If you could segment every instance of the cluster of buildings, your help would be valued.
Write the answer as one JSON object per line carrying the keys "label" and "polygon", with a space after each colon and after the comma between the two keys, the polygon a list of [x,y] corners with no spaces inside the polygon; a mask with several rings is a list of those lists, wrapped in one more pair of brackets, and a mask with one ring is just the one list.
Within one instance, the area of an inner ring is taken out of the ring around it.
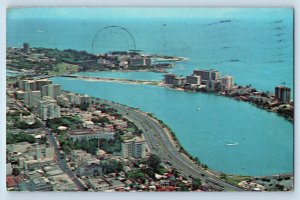
{"label": "cluster of buildings", "polygon": [[[8,67],[13,66],[12,63],[18,63],[18,61],[22,60],[26,62],[31,62],[36,63],[41,62],[49,64],[55,64],[56,60],[56,58],[48,57],[43,53],[39,53],[36,49],[32,49],[28,43],[23,43],[23,48],[16,48],[8,47],[7,50],[7,65]],[[28,75],[32,75],[36,74],[36,71],[32,69],[22,69],[19,71],[26,72],[27,72]]]}
{"label": "cluster of buildings", "polygon": [[232,89],[234,85],[234,80],[233,76],[226,75],[226,76],[221,77],[221,73],[219,71],[212,69],[208,70],[194,70],[192,74],[185,77],[179,77],[174,74],[170,73],[164,75],[164,84],[176,87],[184,87],[190,89],[197,89],[204,88],[208,91],[218,92],[220,91],[224,92]]}
{"label": "cluster of buildings", "polygon": [[[18,164],[19,169],[25,170],[32,170],[45,164],[53,162],[54,156],[55,156],[54,152],[54,148],[46,145],[44,144],[41,145],[37,144],[31,144],[27,142],[20,142],[22,143],[12,144],[8,144],[7,147],[9,153],[10,151],[10,158],[16,161]],[[8,172],[10,171],[9,169]]]}
{"label": "cluster of buildings", "polygon": [[61,169],[56,160],[54,148],[46,144],[32,144],[25,142],[19,142],[21,143],[11,144],[7,145],[8,157],[11,161],[6,164],[6,182],[8,190],[21,191],[77,191],[78,189],[74,183]]}
{"label": "cluster of buildings", "polygon": [[97,59],[97,63],[101,65],[113,68],[126,69],[130,68],[131,67],[148,67],[152,65],[152,61],[150,56],[142,55],[140,53],[134,52],[130,52],[122,51],[120,52],[113,52],[109,54],[105,54],[98,57],[100,58]]}
{"label": "cluster of buildings", "polygon": [[276,112],[283,109],[284,107],[286,118],[287,116],[289,120],[293,118],[293,103],[291,100],[290,88],[283,86],[279,86],[275,87],[275,93],[258,91],[248,86],[239,86],[231,89],[226,95],[230,96],[238,100],[240,100],[253,103],[268,110]]}
{"label": "cluster of buildings", "polygon": [[61,86],[58,84],[52,84],[52,81],[47,79],[40,79],[38,80],[23,80],[19,81],[18,86],[19,90],[15,92],[16,98],[22,101],[24,105],[28,108],[34,113],[38,115],[42,120],[45,120],[53,118],[60,117],[60,107],[57,103],[57,98],[61,93]]}
{"label": "cluster of buildings", "polygon": [[234,80],[233,76],[228,75],[221,77],[221,73],[219,71],[212,69],[208,70],[194,70],[192,74],[185,77],[180,76],[170,73],[165,74],[163,82],[165,86],[194,91],[204,91],[217,93],[221,95],[233,97],[234,99],[249,102],[269,111],[275,112],[289,120],[293,122],[294,114],[294,108],[293,103],[291,100],[291,89],[287,87],[283,86],[276,86],[274,94],[267,92],[260,92],[250,86],[238,86],[234,84]]}
{"label": "cluster of buildings", "polygon": [[[221,73],[217,70],[211,69],[209,70],[194,70],[192,74],[185,77],[180,76],[180,77],[172,73],[168,73],[164,75],[164,84],[169,86],[178,87],[182,87],[186,89],[204,89],[208,91],[217,92],[225,92],[230,95],[234,95],[237,93],[240,95],[249,94],[253,101],[258,98],[257,94],[259,94],[263,92],[252,91],[254,88],[238,86],[240,87],[235,86],[234,81],[234,77],[229,75],[221,77]],[[274,98],[281,103],[289,103],[291,99],[291,89],[287,87],[283,86],[276,86],[275,89]]]}
{"label": "cluster of buildings", "polygon": [[40,119],[45,120],[60,117],[61,111],[61,107],[68,108],[72,106],[87,105],[90,103],[90,97],[87,95],[80,95],[69,93],[63,94],[61,90],[61,85],[57,84],[52,84],[52,81],[47,79],[38,79],[36,80],[23,80],[19,81],[18,86],[19,90],[15,91],[15,96],[17,99],[22,101],[24,105],[28,108],[34,113],[40,117]]}
{"label": "cluster of buildings", "polygon": [[[175,175],[170,172],[168,172],[161,174],[156,173],[154,177],[150,178],[147,174],[148,166],[144,164],[137,165],[135,159],[125,159],[119,156],[109,155],[104,152],[100,154],[100,148],[95,155],[90,154],[82,150],[72,150],[70,156],[70,160],[68,164],[77,175],[85,184],[89,191],[176,191],[181,189],[179,185],[185,185],[188,190],[192,190],[192,180],[183,179],[183,177],[179,175]],[[122,163],[123,170],[116,172],[107,173],[103,165],[110,161],[108,160],[113,160],[117,162]],[[134,173],[138,171],[144,174],[145,178],[143,181],[138,178],[128,177],[128,174]],[[210,189],[208,185],[203,184],[200,189],[206,190]]]}
{"label": "cluster of buildings", "polygon": [[[145,140],[141,137],[135,136],[132,132],[125,130],[128,128],[128,124],[126,120],[117,118],[113,115],[97,110],[91,105],[88,111],[81,111],[78,113],[76,112],[82,121],[82,129],[68,130],[68,137],[75,141],[79,141],[93,139],[102,139],[111,140],[115,138],[115,129],[122,130],[124,133],[121,145],[121,154],[122,158],[133,158],[138,159],[146,157],[147,147]],[[109,123],[101,123],[93,122],[106,117],[109,121]]]}
{"label": "cluster of buildings", "polygon": [[72,150],[70,154],[69,165],[72,170],[80,177],[90,177],[99,176],[103,175],[102,164],[101,166],[100,158],[103,159],[107,156],[106,152],[98,148],[97,153],[95,156],[86,152],[87,151],[81,150]]}

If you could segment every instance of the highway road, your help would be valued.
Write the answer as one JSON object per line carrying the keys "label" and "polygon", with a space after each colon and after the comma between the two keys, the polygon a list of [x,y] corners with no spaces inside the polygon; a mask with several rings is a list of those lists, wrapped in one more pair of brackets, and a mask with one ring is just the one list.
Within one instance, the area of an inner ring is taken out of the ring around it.
{"label": "highway road", "polygon": [[243,189],[236,186],[228,183],[209,172],[205,170],[182,154],[178,150],[171,140],[162,126],[155,120],[144,113],[136,109],[130,108],[129,107],[113,103],[103,100],[98,100],[99,104],[100,103],[106,104],[115,109],[122,115],[135,123],[139,129],[143,130],[143,135],[146,141],[149,146],[150,150],[158,155],[164,160],[168,160],[174,168],[175,168],[180,172],[186,175],[190,176],[194,178],[198,178],[205,182],[209,185],[216,190],[237,191],[243,191]]}

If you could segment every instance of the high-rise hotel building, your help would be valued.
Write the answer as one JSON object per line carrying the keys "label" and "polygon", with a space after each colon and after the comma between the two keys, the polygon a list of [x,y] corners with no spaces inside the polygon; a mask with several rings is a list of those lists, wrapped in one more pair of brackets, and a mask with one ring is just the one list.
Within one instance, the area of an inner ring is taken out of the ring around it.
{"label": "high-rise hotel building", "polygon": [[288,103],[290,100],[290,91],[291,89],[287,87],[282,86],[279,86],[275,87],[275,98],[279,100],[280,102],[284,103]]}
{"label": "high-rise hotel building", "polygon": [[227,76],[222,77],[221,82],[221,89],[224,93],[224,91],[232,89],[232,88],[234,84],[234,80],[233,76],[231,76],[227,75]]}

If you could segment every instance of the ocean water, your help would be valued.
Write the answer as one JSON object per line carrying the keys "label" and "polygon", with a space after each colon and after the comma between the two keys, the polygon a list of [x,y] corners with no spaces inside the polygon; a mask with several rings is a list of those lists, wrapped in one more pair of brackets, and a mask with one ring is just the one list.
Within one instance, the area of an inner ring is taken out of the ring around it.
{"label": "ocean water", "polygon": [[[195,68],[208,69],[212,68],[220,70],[224,76],[228,74],[235,76],[235,82],[241,85],[251,84],[256,89],[274,92],[274,87],[283,83],[287,86],[293,88],[293,14],[291,9],[278,9],[273,12],[253,9],[251,15],[247,15],[244,8],[237,14],[228,14],[221,17],[179,18],[181,17],[145,18],[124,17],[80,18],[78,11],[73,18],[64,18],[57,15],[47,18],[40,18],[28,12],[29,17],[17,17],[9,12],[7,22],[7,46],[21,47],[23,42],[27,42],[33,47],[40,47],[85,50],[92,53],[92,44],[94,40],[94,53],[103,53],[114,50],[126,50],[134,48],[134,43],[128,33],[119,27],[102,30],[106,26],[119,26],[127,29],[134,39],[137,49],[141,50],[147,54],[160,54],[187,57],[189,61],[178,64],[171,71],[179,75],[186,75],[191,73]],[[117,15],[111,12],[112,16]],[[221,11],[216,10],[216,14]]]}
{"label": "ocean water", "polygon": [[207,94],[196,93],[177,91],[160,87],[147,85],[138,85],[103,82],[81,80],[58,77],[52,78],[53,82],[62,85],[62,89],[101,98],[131,106],[140,108],[142,111],[151,112],[160,119],[170,126],[185,149],[193,155],[198,157],[202,162],[207,164],[210,168],[232,174],[253,175],[269,175],[283,173],[291,173],[293,170],[293,127],[292,123],[274,113],[267,112],[247,103],[237,101],[224,97]]}
{"label": "ocean water", "polygon": [[[176,64],[170,71],[180,75],[190,74],[195,68],[202,69],[219,69],[223,75],[233,75],[237,84],[242,85],[250,84],[260,90],[274,92],[274,87],[283,83],[293,89],[293,11],[289,9],[192,9],[179,10],[181,9],[154,10],[159,12],[144,9],[128,10],[98,9],[91,10],[79,9],[20,9],[12,10],[8,13],[7,24],[7,46],[20,47],[26,42],[35,47],[84,50],[89,52],[102,53],[115,50],[126,50],[135,48],[141,50],[146,54],[159,54],[186,57],[187,61]],[[142,111],[152,112],[159,118],[163,120],[173,129],[183,146],[192,154],[199,157],[202,162],[207,163],[209,167],[228,173],[248,175],[266,175],[293,172],[293,124],[279,116],[259,109],[249,104],[218,96],[174,91],[167,89],[151,86],[70,80],[65,78],[53,78],[54,82],[61,84],[63,89],[83,93],[136,107],[140,107]],[[88,73],[84,75],[149,80],[161,80],[162,74],[157,73],[139,72],[120,73],[102,72],[100,73]],[[119,26],[109,28],[106,26]]]}

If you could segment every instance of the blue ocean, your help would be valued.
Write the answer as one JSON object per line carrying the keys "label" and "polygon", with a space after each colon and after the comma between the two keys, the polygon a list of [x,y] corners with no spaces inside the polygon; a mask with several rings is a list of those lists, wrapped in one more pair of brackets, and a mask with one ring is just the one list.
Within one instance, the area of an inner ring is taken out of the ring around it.
{"label": "blue ocean", "polygon": [[[147,54],[158,54],[185,57],[186,61],[177,63],[168,71],[181,75],[186,75],[192,73],[193,69],[219,69],[223,75],[233,75],[236,83],[240,85],[251,85],[259,90],[274,92],[274,87],[278,85],[285,85],[293,89],[293,10],[287,9],[152,9],[95,9],[79,8],[75,9],[16,9],[8,12],[7,25],[7,46],[20,48],[25,41],[32,47],[38,47],[85,50],[89,52],[104,53],[109,51],[120,50],[138,49]],[[293,124],[278,115],[261,110],[251,105],[226,98],[212,95],[179,92],[153,86],[146,86],[115,83],[91,82],[61,78],[53,78],[54,82],[62,84],[63,89],[91,95],[137,107],[144,111],[151,112],[159,118],[165,121],[175,132],[183,146],[192,154],[213,169],[233,174],[254,175],[267,175],[293,172]],[[145,72],[91,72],[84,75],[149,80],[162,80],[162,74]],[[102,29],[108,26],[116,26],[125,28],[130,34],[121,28],[114,28]],[[94,40],[94,49],[91,48]]]}

